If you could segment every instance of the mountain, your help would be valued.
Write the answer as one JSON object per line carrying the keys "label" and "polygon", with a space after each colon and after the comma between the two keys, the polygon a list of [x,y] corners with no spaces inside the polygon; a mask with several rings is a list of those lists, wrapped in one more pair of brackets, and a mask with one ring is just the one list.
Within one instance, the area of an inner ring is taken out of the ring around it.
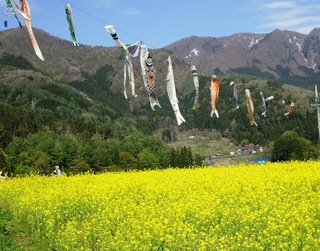
{"label": "mountain", "polygon": [[277,29],[270,33],[266,34],[262,34],[240,33],[225,37],[216,38],[212,37],[187,37],[169,45],[164,48],[184,59],[186,63],[196,65],[199,72],[209,76],[215,73],[222,75],[234,73],[244,73],[276,80],[290,84],[302,86],[307,88],[314,84],[320,76],[320,28],[315,28],[307,35],[301,34],[297,32]]}
{"label": "mountain", "polygon": [[[184,88],[183,84],[190,71],[190,65],[195,64],[199,73],[208,76],[216,73],[220,78],[235,73],[248,74],[281,82],[304,87],[310,89],[320,76],[320,28],[315,28],[307,35],[292,31],[282,31],[277,29],[268,34],[261,34],[241,33],[219,38],[211,37],[192,37],[184,38],[161,49],[150,50],[155,61],[157,71],[158,89],[160,95],[165,93],[166,66],[166,59],[170,54],[173,59],[174,68],[177,90],[182,92]],[[121,92],[123,85],[123,62],[118,48],[114,47],[92,46],[82,45],[74,48],[72,42],[55,37],[39,29],[33,29],[45,59],[44,63],[36,57],[25,29],[16,28],[0,32],[0,58],[4,58],[10,55],[28,61],[31,67],[41,73],[43,78],[47,77],[65,82],[84,80],[86,74],[93,74],[100,68],[108,64],[112,66],[113,72],[110,77],[113,81],[110,87],[111,91]],[[137,91],[143,89],[142,80],[139,67],[139,58],[134,58]]]}
{"label": "mountain", "polygon": [[[156,107],[155,111],[151,110],[147,94],[142,81],[139,58],[133,58],[133,66],[135,71],[137,99],[131,96],[128,86],[128,101],[123,97],[123,62],[121,52],[117,47],[92,46],[82,45],[75,47],[72,42],[55,37],[39,29],[33,29],[39,45],[42,51],[45,61],[39,60],[33,50],[26,30],[18,28],[0,32],[0,105],[0,116],[9,122],[0,121],[0,128],[5,128],[6,134],[0,134],[0,141],[4,147],[16,136],[25,136],[30,133],[48,128],[55,131],[65,131],[90,137],[96,133],[101,133],[104,138],[117,135],[121,138],[133,129],[137,129],[147,134],[152,134],[156,131],[167,133],[196,129],[203,132],[207,130],[218,138],[222,135],[238,142],[245,138],[265,145],[286,130],[291,129],[298,130],[314,142],[317,140],[317,129],[308,127],[315,122],[315,110],[309,106],[314,100],[313,86],[318,73],[319,47],[319,30],[315,29],[307,36],[294,32],[276,30],[267,35],[241,34],[220,38],[202,38],[194,37],[186,38],[164,48],[150,51],[154,59],[157,72],[157,87],[161,108]],[[178,127],[166,90],[167,59],[170,54],[172,58],[174,75],[180,110],[187,122]],[[219,119],[210,117],[211,107],[210,88],[212,72],[217,74],[220,81],[220,91],[218,101]],[[245,88],[250,88],[255,106],[257,127],[251,127],[248,122],[244,92]],[[192,109],[195,91],[192,75],[190,68],[190,64],[196,64],[199,73],[200,93],[200,107],[197,111]],[[275,99],[270,105],[267,119],[261,117],[261,90],[267,96],[273,95]],[[235,109],[231,81],[239,83],[240,110]],[[291,101],[296,105],[295,114],[289,118],[284,116]],[[31,118],[39,115],[38,119]]]}
{"label": "mountain", "polygon": [[[82,45],[75,47],[72,42],[52,36],[44,31],[34,28],[34,33],[45,60],[43,61],[39,60],[35,54],[26,30],[17,28],[0,32],[0,58],[8,60],[8,54],[23,61],[27,61],[29,64],[28,69],[32,69],[41,72],[43,78],[49,78],[65,82],[84,80],[87,74],[95,74],[97,70],[106,65],[111,65],[113,70],[111,90],[122,92],[123,86],[123,64],[121,51],[115,47],[92,46]],[[159,89],[160,93],[165,91],[166,68],[167,66],[166,60],[169,55],[172,55],[172,60],[176,70],[177,79],[184,79],[184,77],[189,70],[188,66],[183,63],[181,59],[169,52],[162,49],[152,51],[157,69],[157,77],[159,84]],[[137,89],[143,87],[138,58],[134,58],[135,77],[137,78]],[[177,82],[179,89],[182,85]],[[113,39],[111,38],[106,35],[106,39]]]}

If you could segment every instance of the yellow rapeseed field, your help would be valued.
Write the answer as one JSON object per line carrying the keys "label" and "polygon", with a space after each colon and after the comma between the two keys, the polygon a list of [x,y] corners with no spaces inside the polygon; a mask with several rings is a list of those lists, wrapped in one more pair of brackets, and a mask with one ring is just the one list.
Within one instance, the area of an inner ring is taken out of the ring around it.
{"label": "yellow rapeseed field", "polygon": [[137,172],[108,173],[96,175],[88,174],[69,177],[62,176],[57,178],[37,176],[9,179],[0,183],[0,210],[4,210],[12,219],[12,223],[17,226],[34,241],[37,250],[100,250],[246,250],[320,250],[320,161],[275,163],[231,166],[217,168],[209,167],[205,168],[173,169]]}

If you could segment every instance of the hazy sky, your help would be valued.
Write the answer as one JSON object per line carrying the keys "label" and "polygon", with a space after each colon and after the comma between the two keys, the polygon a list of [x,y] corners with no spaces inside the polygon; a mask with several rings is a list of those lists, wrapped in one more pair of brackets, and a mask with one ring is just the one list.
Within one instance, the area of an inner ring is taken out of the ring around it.
{"label": "hazy sky", "polygon": [[[186,37],[193,36],[202,36],[219,37],[246,32],[261,34],[270,32],[277,28],[283,30],[293,30],[307,35],[315,27],[320,27],[320,0],[301,0],[283,1],[261,0],[224,0],[220,1],[210,0],[108,0],[29,0],[33,27],[41,29],[52,35],[71,41],[65,13],[65,4],[70,3],[74,19],[76,36],[80,44],[108,46],[114,46],[114,42],[104,27],[108,24],[112,24],[115,28],[121,41],[128,44],[141,40],[151,49],[160,48]],[[10,29],[19,26],[10,11],[7,17],[8,26],[6,29],[3,23],[5,19],[6,5],[5,0],[0,0],[0,5],[2,12],[0,30]],[[24,24],[22,16],[17,12],[20,21]],[[15,1],[11,0],[13,6]]]}

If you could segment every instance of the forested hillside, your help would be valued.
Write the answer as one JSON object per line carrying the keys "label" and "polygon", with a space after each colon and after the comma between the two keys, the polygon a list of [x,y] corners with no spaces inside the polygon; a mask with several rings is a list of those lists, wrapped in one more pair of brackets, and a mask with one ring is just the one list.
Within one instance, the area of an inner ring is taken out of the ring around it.
{"label": "forested hillside", "polygon": [[[211,76],[199,75],[200,93],[200,108],[193,109],[195,90],[190,66],[165,50],[156,50],[152,52],[156,60],[159,101],[162,107],[152,111],[147,94],[141,82],[139,63],[135,61],[138,98],[130,97],[126,100],[123,95],[123,71],[120,51],[108,48],[82,48],[83,54],[88,59],[88,64],[83,60],[77,65],[80,59],[72,60],[73,54],[69,51],[65,56],[73,64],[66,70],[58,64],[61,58],[66,46],[65,42],[40,33],[45,41],[49,41],[59,54],[55,56],[55,62],[49,60],[42,66],[26,53],[16,53],[2,52],[0,59],[0,169],[6,169],[15,175],[33,171],[49,175],[53,165],[59,164],[67,172],[73,172],[113,170],[137,169],[174,166],[187,166],[203,158],[203,153],[194,148],[192,153],[187,143],[180,149],[171,149],[167,143],[178,139],[181,132],[207,132],[208,140],[226,138],[235,144],[239,144],[245,140],[255,145],[268,145],[287,130],[292,130],[316,144],[318,140],[316,113],[310,104],[314,102],[314,91],[244,74],[217,74],[221,85],[217,103],[220,118],[210,117],[211,109],[211,99],[210,92]],[[187,123],[178,126],[166,92],[166,57],[172,55],[174,71],[180,110]],[[255,109],[254,114],[258,126],[250,126],[244,93],[246,88],[250,89]],[[268,102],[267,117],[261,116],[262,110],[260,92],[264,93],[265,97],[273,95],[274,99]],[[239,87],[240,109],[236,108],[231,81],[238,83]],[[109,61],[95,64],[93,58],[103,52],[106,56],[110,52]],[[288,116],[284,115],[293,101],[296,109]],[[76,66],[77,74],[72,76],[72,68]]]}

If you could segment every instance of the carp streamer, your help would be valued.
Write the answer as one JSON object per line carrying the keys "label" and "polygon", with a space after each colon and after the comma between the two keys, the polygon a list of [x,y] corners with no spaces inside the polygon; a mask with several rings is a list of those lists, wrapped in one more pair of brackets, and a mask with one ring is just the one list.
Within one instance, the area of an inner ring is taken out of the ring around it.
{"label": "carp streamer", "polygon": [[75,28],[73,18],[72,12],[70,4],[66,4],[65,7],[66,17],[68,22],[70,34],[73,42],[74,46],[79,46],[79,44],[76,37],[75,32]]}
{"label": "carp streamer", "polygon": [[31,15],[29,5],[27,1],[25,0],[20,0],[20,7],[19,5],[15,3],[16,6],[19,12],[22,16],[24,19],[27,30],[29,34],[30,39],[36,54],[43,62],[44,60],[42,53],[38,45],[32,29],[31,22]]}

